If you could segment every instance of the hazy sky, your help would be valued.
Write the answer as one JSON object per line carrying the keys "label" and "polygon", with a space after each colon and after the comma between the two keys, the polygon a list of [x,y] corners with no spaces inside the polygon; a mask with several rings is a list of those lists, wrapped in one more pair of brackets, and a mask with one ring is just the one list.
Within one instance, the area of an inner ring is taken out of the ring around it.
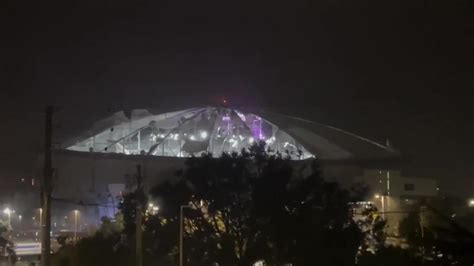
{"label": "hazy sky", "polygon": [[68,132],[67,122],[93,120],[108,111],[140,107],[179,108],[217,102],[222,97],[228,97],[233,104],[257,105],[285,113],[291,113],[346,129],[381,142],[388,138],[404,153],[412,157],[412,162],[402,169],[409,175],[438,178],[448,186],[453,177],[465,183],[474,177],[474,111],[473,106],[474,64],[474,8],[471,0],[449,1],[344,1],[340,0],[308,1],[91,1],[12,1],[2,1],[0,10],[2,30],[0,88],[0,109],[5,116],[0,136],[5,144],[0,154],[0,173],[5,178],[27,173],[36,152],[41,149],[41,112],[45,104],[54,104],[62,108],[56,131]]}

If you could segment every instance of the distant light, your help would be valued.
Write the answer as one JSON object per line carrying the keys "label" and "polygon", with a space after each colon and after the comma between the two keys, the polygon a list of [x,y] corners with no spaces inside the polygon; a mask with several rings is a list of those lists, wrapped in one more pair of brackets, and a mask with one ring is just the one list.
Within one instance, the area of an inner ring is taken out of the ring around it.
{"label": "distant light", "polygon": [[474,199],[470,199],[468,203],[469,208],[470,207],[474,207]]}
{"label": "distant light", "polygon": [[8,207],[3,210],[4,214],[10,215],[12,213],[11,209],[9,209]]}
{"label": "distant light", "polygon": [[194,135],[192,135],[190,136],[190,140],[191,140],[195,141],[196,139]]}
{"label": "distant light", "polygon": [[206,139],[208,136],[208,135],[207,131],[201,131],[200,136],[202,139]]}
{"label": "distant light", "polygon": [[271,144],[276,140],[275,137],[272,137],[270,138],[265,141],[266,143],[266,144],[270,145]]}
{"label": "distant light", "polygon": [[153,211],[157,212],[159,209],[159,207],[157,206],[153,206],[152,209]]}
{"label": "distant light", "polygon": [[149,203],[149,207],[152,208],[154,207],[153,203]]}
{"label": "distant light", "polygon": [[380,197],[380,194],[376,194],[373,196],[377,199],[381,198]]}
{"label": "distant light", "polygon": [[253,143],[254,142],[254,138],[253,137],[249,137],[249,141],[248,139],[249,143]]}
{"label": "distant light", "polygon": [[238,144],[238,142],[236,139],[231,146],[232,148],[236,148]]}

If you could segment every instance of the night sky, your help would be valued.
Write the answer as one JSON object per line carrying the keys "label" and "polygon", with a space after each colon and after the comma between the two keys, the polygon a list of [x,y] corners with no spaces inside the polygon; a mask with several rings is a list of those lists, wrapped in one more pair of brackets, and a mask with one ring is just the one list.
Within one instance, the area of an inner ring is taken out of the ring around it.
{"label": "night sky", "polygon": [[1,126],[0,177],[6,183],[20,176],[35,175],[36,153],[41,151],[43,110],[45,105],[52,104],[61,107],[55,125],[57,135],[75,134],[73,130],[115,110],[149,107],[166,110],[216,103],[225,96],[232,104],[259,106],[279,112],[296,115],[342,128],[383,143],[386,138],[412,160],[401,169],[405,175],[437,178],[445,191],[459,191],[466,195],[474,192],[474,106],[474,4],[471,0],[448,1],[348,1],[332,0],[314,1],[124,1],[119,0],[45,1],[32,1],[4,0],[0,5],[1,38],[0,109],[3,115]]}

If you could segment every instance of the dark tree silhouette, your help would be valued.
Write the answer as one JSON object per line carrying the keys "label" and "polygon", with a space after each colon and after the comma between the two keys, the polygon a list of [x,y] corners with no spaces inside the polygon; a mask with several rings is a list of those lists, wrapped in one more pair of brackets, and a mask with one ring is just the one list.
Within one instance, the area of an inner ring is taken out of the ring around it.
{"label": "dark tree silhouette", "polygon": [[[184,171],[178,174],[178,178],[164,183],[152,189],[151,193],[160,203],[161,208],[158,217],[157,227],[161,230],[149,229],[165,233],[166,229],[179,228],[179,207],[185,205],[191,207],[185,209],[185,254],[187,265],[209,265],[214,262],[224,265],[249,265],[262,258],[269,266],[290,262],[294,265],[353,265],[358,248],[363,240],[363,234],[351,218],[349,209],[350,193],[342,189],[335,183],[326,182],[322,179],[316,162],[298,165],[281,154],[269,155],[265,152],[265,145],[261,143],[240,154],[224,154],[218,158],[214,158],[209,154],[188,159]],[[176,243],[176,235],[170,234],[171,238],[166,240]],[[173,246],[168,244],[168,252],[172,254]]]}

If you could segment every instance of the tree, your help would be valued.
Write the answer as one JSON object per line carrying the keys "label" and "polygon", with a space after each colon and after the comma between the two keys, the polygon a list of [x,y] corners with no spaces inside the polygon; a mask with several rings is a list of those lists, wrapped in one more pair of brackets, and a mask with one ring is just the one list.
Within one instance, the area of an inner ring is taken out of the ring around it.
{"label": "tree", "polygon": [[[214,159],[210,153],[187,159],[185,167],[177,176],[155,187],[150,191],[153,201],[161,207],[157,214],[144,210],[143,221],[144,230],[143,237],[144,265],[175,265],[178,258],[178,238],[180,227],[180,208],[184,205],[184,255],[187,265],[250,265],[259,260],[264,260],[267,265],[282,265],[289,262],[295,265],[353,265],[359,249],[367,240],[367,234],[374,232],[375,218],[364,219],[370,230],[361,231],[361,222],[354,222],[349,203],[358,199],[354,193],[340,188],[337,183],[327,182],[322,178],[316,161],[294,162],[283,154],[268,155],[263,142],[239,153],[226,154]],[[103,221],[101,229],[93,236],[82,240],[74,246],[65,246],[55,257],[57,265],[130,265],[134,261],[135,215],[137,202],[147,207],[148,198],[143,194],[132,193],[125,195],[120,205],[123,224],[117,225],[107,220]],[[373,234],[377,240],[379,235]]]}
{"label": "tree", "polygon": [[449,199],[439,197],[427,200],[416,206],[412,212],[408,214],[406,218],[401,221],[399,227],[400,235],[406,239],[413,253],[419,257],[423,257],[438,265],[472,265],[474,262],[474,256],[472,252],[474,249],[474,235],[468,230],[458,223],[455,216]]}
{"label": "tree", "polygon": [[108,265],[125,266],[132,265],[131,262],[130,252],[127,246],[122,243],[121,238],[121,232],[123,229],[121,223],[113,222],[107,218],[103,218],[101,227],[93,236],[81,239],[76,244],[66,243],[61,247],[57,254],[52,257],[52,265],[57,266],[101,266]]}
{"label": "tree", "polygon": [[414,254],[412,250],[403,249],[398,247],[388,246],[382,246],[374,253],[368,252],[364,252],[358,257],[358,261],[357,265],[360,266],[411,266],[423,265],[420,258]]}
{"label": "tree", "polygon": [[[263,259],[269,265],[277,265],[288,262],[298,265],[312,265],[319,263],[326,265],[351,265],[364,236],[351,217],[348,204],[351,199],[351,194],[334,183],[324,181],[315,161],[311,164],[311,169],[299,169],[283,154],[269,155],[265,150],[265,145],[261,143],[239,153],[225,154],[218,158],[213,158],[210,153],[199,157],[192,157],[187,160],[185,170],[178,174],[178,179],[170,180],[152,189],[151,194],[159,203],[161,208],[153,227],[146,228],[160,234],[168,234],[171,238],[161,240],[168,242],[165,253],[176,255],[177,237],[180,206],[186,205],[185,214],[184,254],[188,265],[209,265],[214,262],[224,265],[250,265],[255,261]],[[303,176],[304,170],[311,170],[309,175]]]}

